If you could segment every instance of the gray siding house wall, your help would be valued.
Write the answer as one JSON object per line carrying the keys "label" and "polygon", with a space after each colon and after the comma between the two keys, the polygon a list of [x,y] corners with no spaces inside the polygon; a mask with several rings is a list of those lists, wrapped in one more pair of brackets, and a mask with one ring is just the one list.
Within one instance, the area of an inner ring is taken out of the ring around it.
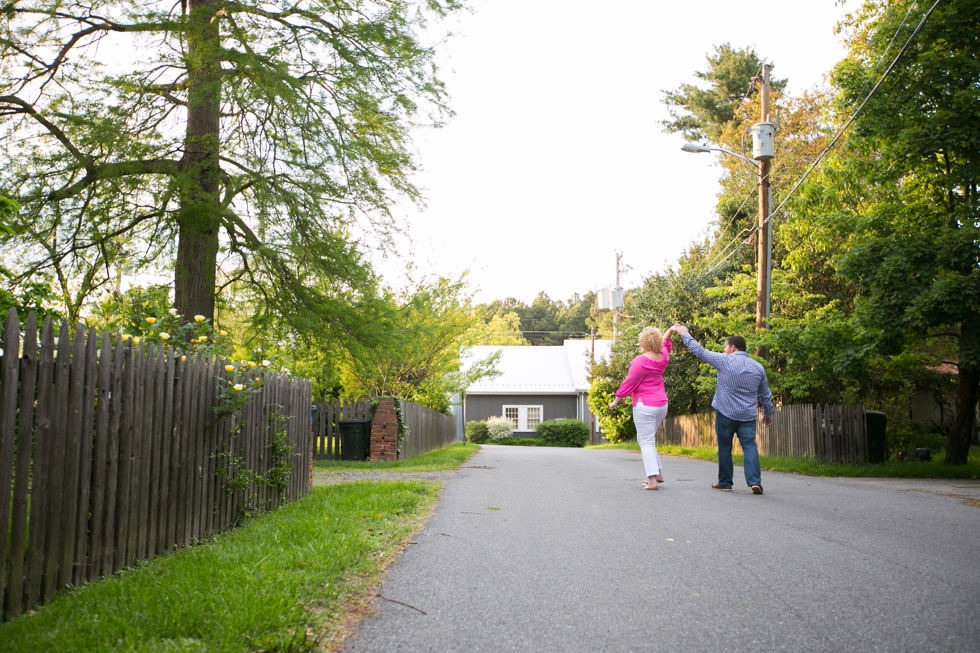
{"label": "gray siding house wall", "polygon": [[[465,398],[464,411],[464,421],[482,421],[494,416],[503,416],[503,405],[539,405],[543,407],[542,421],[546,420],[577,417],[577,395],[547,395],[513,394],[487,395],[467,394]],[[517,431],[524,437],[532,437],[536,435],[533,431]]]}
{"label": "gray siding house wall", "polygon": [[[594,355],[594,361],[608,360],[612,341],[567,340],[560,346],[474,346],[467,351],[463,361],[464,368],[491,355],[499,355],[497,366],[498,375],[476,381],[465,391],[461,408],[464,422],[481,421],[493,416],[505,417],[502,406],[542,406],[541,420],[564,419],[580,419],[589,424],[591,416],[587,403],[589,360]],[[518,423],[525,427],[532,415],[526,410],[520,412]],[[535,431],[521,430],[514,432],[520,437],[534,437]],[[601,434],[595,431],[592,438],[594,442],[601,439]],[[598,428],[597,420],[593,425]]]}

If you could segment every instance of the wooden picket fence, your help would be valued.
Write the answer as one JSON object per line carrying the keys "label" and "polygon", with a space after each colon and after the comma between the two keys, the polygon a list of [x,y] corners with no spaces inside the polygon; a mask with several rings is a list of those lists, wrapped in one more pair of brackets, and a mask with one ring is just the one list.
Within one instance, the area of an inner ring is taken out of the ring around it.
{"label": "wooden picket fence", "polygon": [[[314,404],[315,410],[312,418],[314,443],[313,458],[319,460],[341,460],[340,421],[348,419],[371,419],[371,399],[350,400],[330,398],[316,400]],[[401,400],[403,418],[409,430],[398,459],[410,458],[448,445],[456,440],[456,428],[454,418],[413,402]]]}
{"label": "wooden picket fence", "polygon": [[404,421],[408,429],[408,433],[398,458],[409,458],[448,446],[456,441],[457,436],[455,420],[452,416],[441,413],[430,408],[413,402],[402,400],[401,404]]}
{"label": "wooden picket fence", "polygon": [[[768,428],[763,427],[761,414],[757,422],[757,444],[760,455],[793,458],[810,458],[830,462],[852,463],[867,462],[868,454],[864,407],[860,405],[790,405],[777,407],[773,414],[773,424]],[[667,417],[658,436],[658,441],[688,447],[717,447],[714,425],[715,413],[710,413]],[[742,453],[736,437],[733,448],[734,453]]]}
{"label": "wooden picket fence", "polygon": [[351,400],[334,398],[322,399],[314,400],[314,412],[312,418],[313,448],[313,459],[318,460],[341,460],[341,441],[339,424],[341,420],[352,419],[371,420],[371,399],[357,399]]}
{"label": "wooden picket fence", "polygon": [[[47,602],[64,586],[77,586],[233,527],[245,511],[271,509],[309,493],[310,408],[311,388],[308,380],[261,372],[262,385],[236,415],[219,419],[214,416],[221,390],[231,379],[219,362],[198,356],[183,358],[170,348],[127,342],[80,327],[72,334],[66,322],[55,339],[51,318],[46,319],[39,340],[35,316],[30,314],[21,340],[17,313],[12,310],[5,326],[0,363],[0,612],[8,619]],[[226,483],[241,465],[262,475],[276,462],[270,447],[271,434],[277,427],[287,429],[291,468],[288,484],[278,491],[260,482],[230,493]]]}

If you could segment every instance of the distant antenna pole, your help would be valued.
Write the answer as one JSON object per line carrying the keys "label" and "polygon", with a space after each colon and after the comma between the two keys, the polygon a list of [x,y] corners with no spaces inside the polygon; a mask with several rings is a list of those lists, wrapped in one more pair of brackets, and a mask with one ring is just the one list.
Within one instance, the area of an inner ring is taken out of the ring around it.
{"label": "distant antenna pole", "polygon": [[[616,303],[614,300],[613,332],[613,342],[617,342],[619,334],[620,310],[621,307],[616,305]],[[620,269],[621,255],[617,250],[615,253],[615,285],[614,292],[620,288]]]}
{"label": "distant antenna pole", "polygon": [[[590,385],[595,376],[595,327],[593,324],[590,329],[591,333],[591,345],[590,358],[589,377]],[[589,407],[589,425],[590,431],[589,438],[590,444],[596,444],[595,440],[596,428],[595,424],[596,418]]]}

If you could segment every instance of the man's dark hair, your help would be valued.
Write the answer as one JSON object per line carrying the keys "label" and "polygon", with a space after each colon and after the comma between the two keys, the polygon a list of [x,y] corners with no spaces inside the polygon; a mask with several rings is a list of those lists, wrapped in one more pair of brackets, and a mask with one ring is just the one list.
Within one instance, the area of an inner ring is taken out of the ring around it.
{"label": "man's dark hair", "polygon": [[727,338],[726,343],[733,346],[738,350],[744,352],[746,351],[746,342],[743,336],[734,335]]}

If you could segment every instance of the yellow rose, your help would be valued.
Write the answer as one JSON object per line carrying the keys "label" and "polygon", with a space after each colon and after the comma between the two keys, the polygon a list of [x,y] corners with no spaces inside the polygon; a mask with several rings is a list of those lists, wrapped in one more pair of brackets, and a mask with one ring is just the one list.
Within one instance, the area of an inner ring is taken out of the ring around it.
{"label": "yellow rose", "polygon": [[204,321],[206,319],[205,316],[201,315],[195,315],[194,320],[199,323]]}
{"label": "yellow rose", "polygon": [[233,372],[235,368],[234,369],[234,365],[229,364],[224,367],[226,372]]}
{"label": "yellow rose", "polygon": [[152,317],[147,317],[145,320],[147,323],[151,325],[155,323],[156,322],[156,318]]}
{"label": "yellow rose", "polygon": [[187,356],[186,355],[182,355],[181,358],[181,362],[186,362],[187,358]]}
{"label": "yellow rose", "polygon": [[219,332],[220,336],[224,337],[227,336],[227,331],[223,330],[222,330]]}
{"label": "yellow rose", "polygon": [[131,338],[133,339],[132,340],[134,345],[138,345],[140,342],[140,338],[135,336]]}
{"label": "yellow rose", "polygon": [[248,361],[247,363],[250,368],[252,368],[256,367],[256,363],[252,361]]}
{"label": "yellow rose", "polygon": [[239,391],[243,390],[245,386],[242,384],[236,384],[232,387],[235,391]]}
{"label": "yellow rose", "polygon": [[171,336],[166,332],[161,332],[159,335],[160,339],[164,341],[168,340]]}

